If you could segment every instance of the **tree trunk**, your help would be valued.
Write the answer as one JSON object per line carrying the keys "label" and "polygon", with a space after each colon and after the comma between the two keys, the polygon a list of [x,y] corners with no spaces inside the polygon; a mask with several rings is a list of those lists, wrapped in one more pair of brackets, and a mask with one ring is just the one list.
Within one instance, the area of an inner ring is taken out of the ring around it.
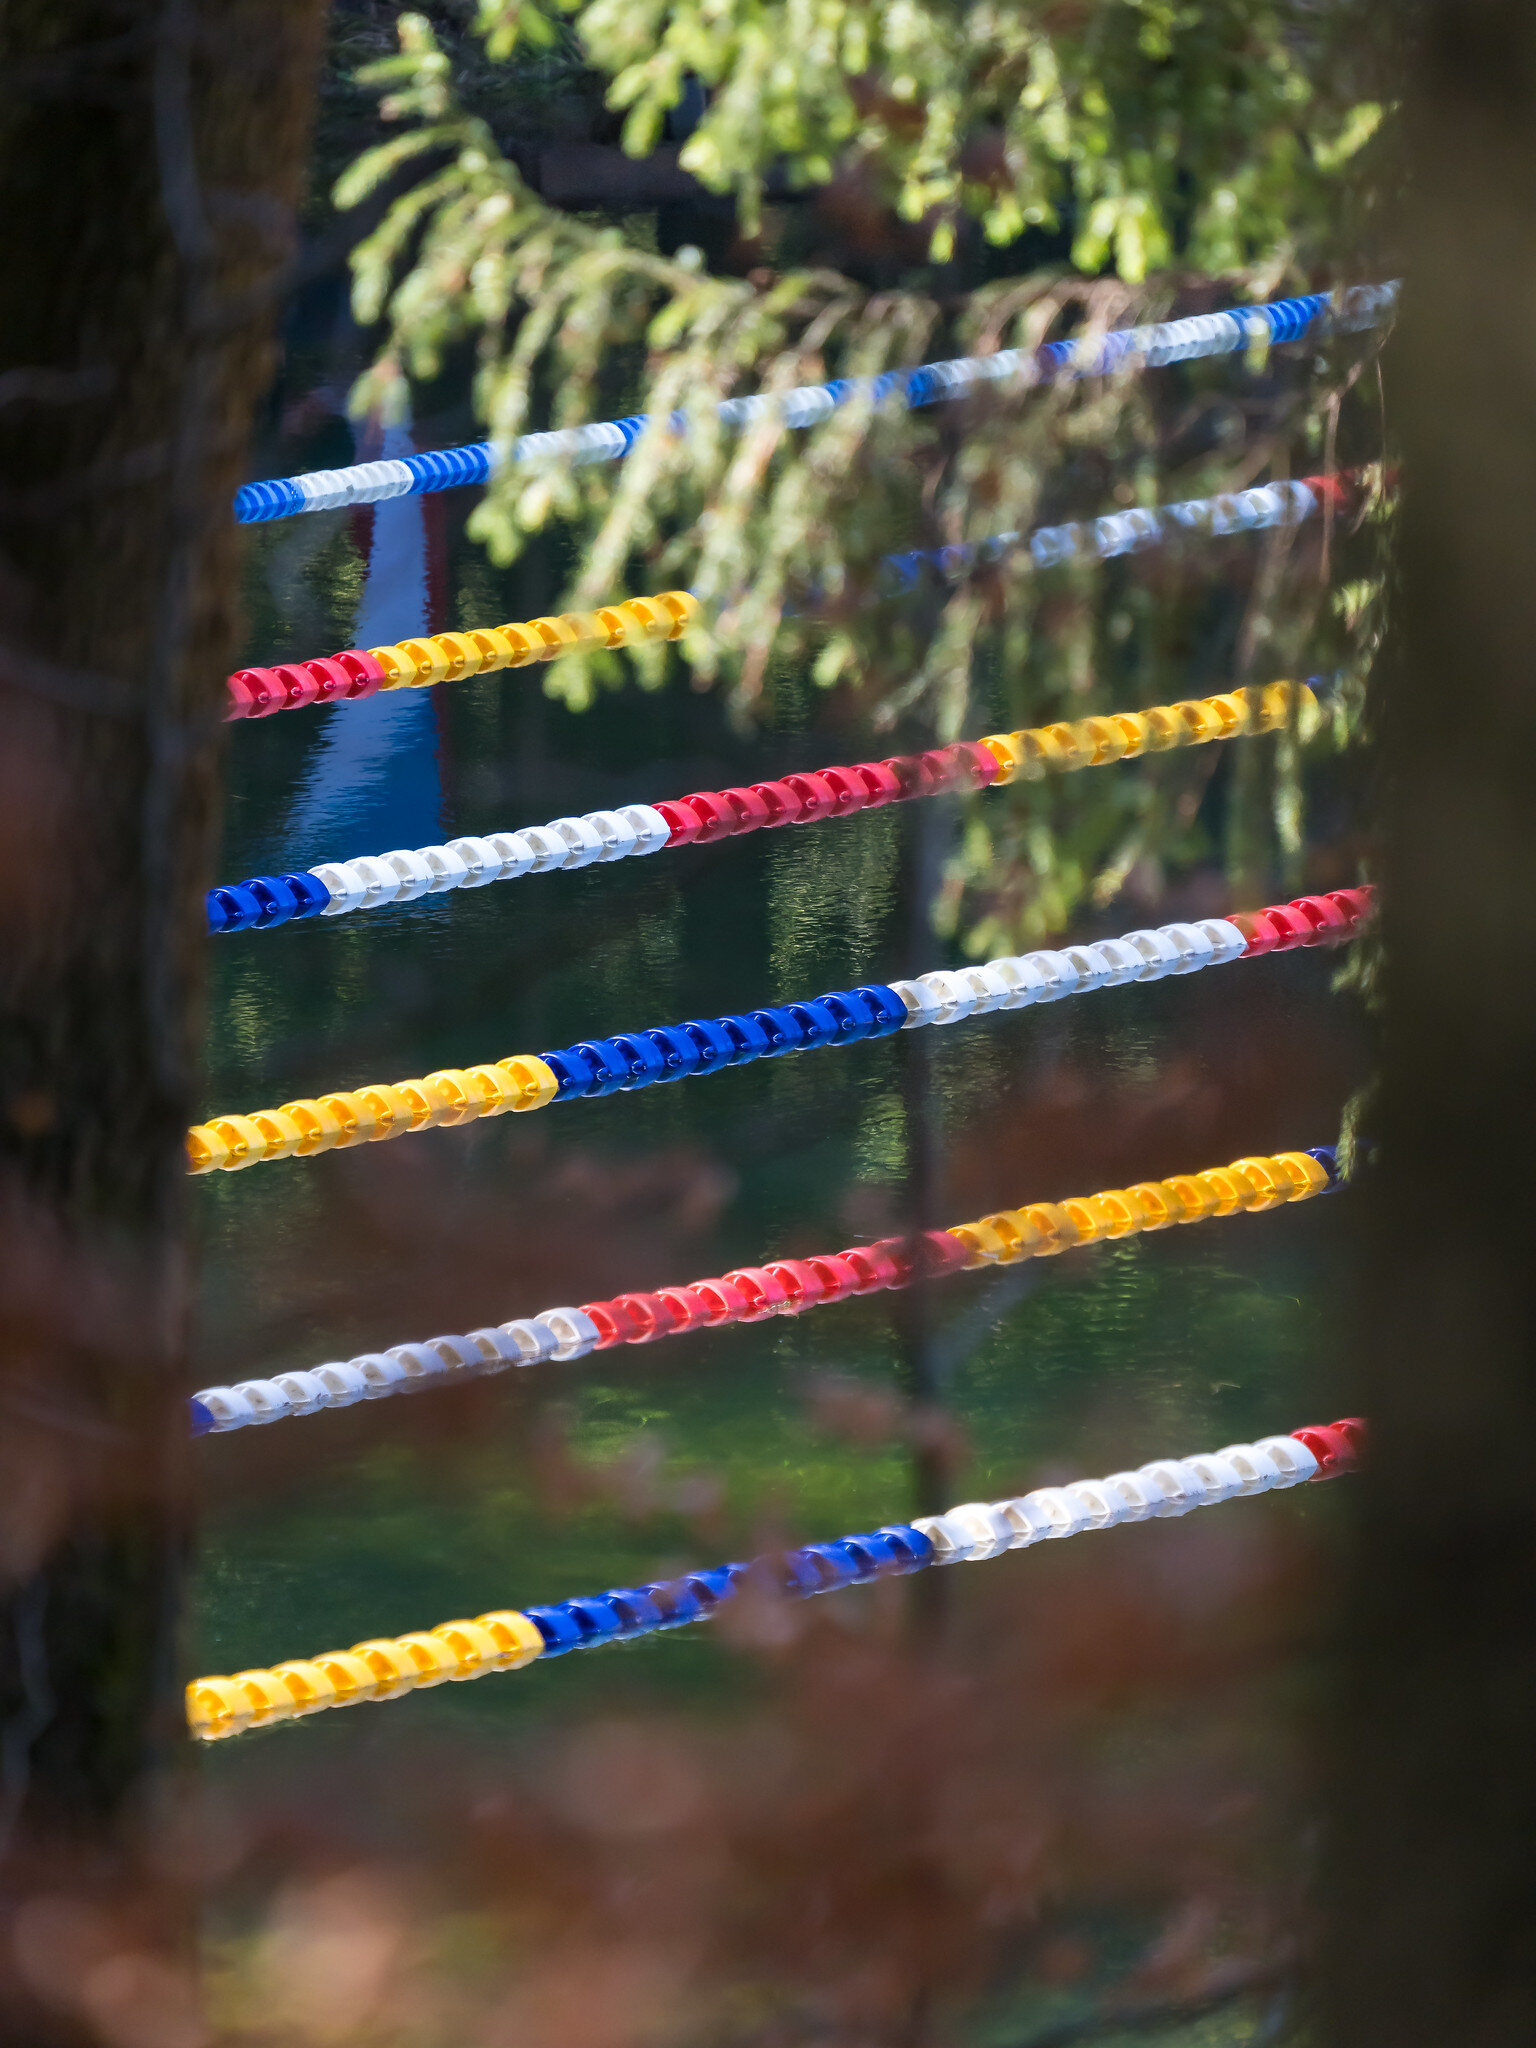
{"label": "tree trunk", "polygon": [[196,2041],[199,2029],[180,1967],[190,1926],[163,1842],[184,1738],[176,1630],[189,1497],[184,1361],[188,1268],[183,1150],[197,1057],[204,890],[209,878],[223,675],[232,660],[238,555],[230,509],[288,264],[325,0],[5,0],[0,9],[0,192],[7,250],[0,352],[0,1476],[0,2034],[6,2043]]}
{"label": "tree trunk", "polygon": [[1531,1174],[1536,1155],[1536,851],[1533,557],[1536,553],[1536,13],[1525,0],[1435,0],[1421,9],[1404,152],[1412,177],[1403,242],[1408,289],[1388,382],[1404,463],[1400,607],[1382,729],[1387,943],[1380,1169],[1363,1191],[1362,1354],[1373,1439],[1348,1632],[1344,1722],[1336,1785],[1325,2039],[1344,2048],[1526,2048],[1536,2037],[1536,1275],[1531,1242]]}

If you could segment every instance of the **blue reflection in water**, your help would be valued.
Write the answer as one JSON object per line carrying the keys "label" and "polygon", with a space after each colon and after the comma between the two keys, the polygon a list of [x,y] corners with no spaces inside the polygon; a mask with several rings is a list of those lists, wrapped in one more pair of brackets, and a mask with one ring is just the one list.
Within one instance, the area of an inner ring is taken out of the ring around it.
{"label": "blue reflection in water", "polygon": [[[431,843],[445,832],[437,718],[430,691],[400,691],[334,706],[290,813],[289,836],[298,858],[316,858],[315,847],[331,859]],[[363,648],[399,642],[431,629],[426,506],[419,496],[380,503],[373,510],[372,545],[353,643]],[[385,429],[381,456],[392,459],[415,451],[410,427],[402,425]]]}

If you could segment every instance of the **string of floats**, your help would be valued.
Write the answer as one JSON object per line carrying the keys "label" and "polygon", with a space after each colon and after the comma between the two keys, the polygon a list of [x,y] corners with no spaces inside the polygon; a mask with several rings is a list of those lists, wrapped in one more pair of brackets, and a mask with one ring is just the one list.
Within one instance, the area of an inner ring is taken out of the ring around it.
{"label": "string of floats", "polygon": [[[811,427],[856,400],[876,409],[910,410],[958,397],[987,384],[1017,392],[1047,381],[1122,373],[1371,327],[1382,321],[1396,301],[1398,285],[1390,282],[1286,299],[1108,333],[1098,339],[1052,341],[1032,350],[1007,349],[854,379],[845,379],[721,401],[714,410],[722,425],[737,429],[771,417],[792,428]],[[234,516],[239,523],[265,522],[307,513],[486,483],[508,465],[556,459],[582,464],[621,459],[660,416],[636,415],[624,419],[525,435],[505,447],[493,441],[245,484],[235,493]],[[686,431],[687,415],[674,412],[667,425],[676,433]]]}
{"label": "string of floats", "polygon": [[554,870],[569,870],[776,827],[807,824],[926,796],[975,791],[1173,749],[1288,728],[1307,739],[1322,719],[1311,685],[1282,681],[1134,712],[1118,712],[982,738],[907,756],[793,773],[773,780],[552,820],[548,824],[390,852],[217,886],[207,896],[208,929],[216,933],[263,929],[318,916],[330,917]]}
{"label": "string of floats", "polygon": [[549,1361],[564,1363],[594,1351],[810,1310],[857,1295],[905,1287],[914,1281],[1050,1256],[1098,1242],[1241,1213],[1261,1212],[1331,1191],[1339,1185],[1336,1153],[1328,1147],[1238,1159],[1229,1165],[1056,1202],[1040,1202],[912,1237],[886,1239],[833,1254],[779,1260],[674,1287],[553,1309],[460,1335],[440,1336],[306,1369],[201,1389],[190,1401],[191,1430],[198,1436],[265,1424]]}
{"label": "string of floats", "polygon": [[813,1048],[849,1044],[1001,1010],[1014,1010],[1124,983],[1154,980],[1277,951],[1350,940],[1369,909],[1373,892],[1364,887],[1311,896],[1261,910],[1131,932],[1120,938],[999,958],[970,968],[933,971],[917,978],[832,992],[804,1001],[637,1031],[387,1084],[369,1084],[246,1114],[221,1114],[188,1130],[189,1171],[232,1170],[499,1115],[532,1112],[555,1102],[629,1091]]}
{"label": "string of floats", "polygon": [[1155,1459],[1137,1468],[991,1502],[965,1502],[941,1514],[633,1587],[517,1610],[502,1610],[261,1668],[194,1680],[186,1690],[188,1724],[196,1737],[210,1741],[335,1707],[387,1699],[447,1681],[473,1679],[579,1649],[640,1637],[709,1618],[735,1597],[804,1598],[934,1566],[989,1559],[1008,1551],[1136,1521],[1170,1518],[1231,1499],[1334,1478],[1354,1469],[1365,1444],[1365,1424],[1357,1417],[1178,1459]]}

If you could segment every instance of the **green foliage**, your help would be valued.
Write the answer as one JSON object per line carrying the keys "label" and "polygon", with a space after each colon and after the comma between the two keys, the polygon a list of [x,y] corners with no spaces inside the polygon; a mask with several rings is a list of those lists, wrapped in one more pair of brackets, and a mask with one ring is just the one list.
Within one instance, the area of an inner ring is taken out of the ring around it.
{"label": "green foliage", "polygon": [[903,219],[932,219],[935,257],[951,254],[958,208],[980,218],[989,241],[1006,246],[1029,224],[1054,224],[1069,196],[1079,221],[1072,260],[1090,275],[1108,261],[1132,284],[1171,261],[1180,241],[1188,261],[1203,271],[1282,263],[1294,244],[1293,220],[1317,209],[1321,184],[1369,137],[1380,108],[1334,106],[1309,75],[1317,51],[1311,10],[1227,0],[1192,7],[1177,0],[1120,0],[1084,7],[829,0],[591,0],[577,12],[583,43],[614,79],[610,104],[629,109],[625,143],[638,155],[652,148],[689,72],[713,89],[712,104],[681,158],[711,188],[735,193],[748,226],[755,227],[769,165],[808,185],[825,180],[848,158],[871,164]]}
{"label": "green foliage", "polygon": [[495,61],[505,61],[519,45],[548,46],[556,40],[558,32],[555,20],[528,0],[481,0],[476,25],[477,31],[484,39],[488,56]]}
{"label": "green foliage", "polygon": [[[1107,707],[1113,672],[1085,641],[1072,674],[1035,631],[1038,593],[1027,551],[914,607],[874,603],[883,555],[1024,531],[1040,517],[1043,491],[1088,513],[1166,495],[1166,383],[1128,375],[908,414],[851,402],[808,431],[765,418],[738,432],[719,423],[718,400],[958,354],[1036,345],[1049,334],[1159,316],[1194,273],[1222,275],[1221,298],[1309,283],[1350,260],[1346,178],[1381,114],[1331,37],[1349,22],[1301,2],[1100,0],[1064,5],[869,4],[869,0],[590,0],[567,9],[588,64],[605,75],[632,154],[650,150],[691,73],[710,93],[681,161],[707,186],[731,195],[758,264],[744,276],[712,274],[694,248],[663,256],[633,222],[610,224],[553,210],[528,188],[422,15],[399,18],[400,52],[364,73],[403,132],[366,153],[337,184],[338,205],[394,194],[354,256],[358,317],[386,323],[384,345],[355,402],[388,413],[409,377],[432,379],[466,343],[477,352],[476,401],[494,439],[636,411],[684,424],[647,431],[621,466],[519,462],[484,495],[470,530],[502,564],[553,521],[577,540],[580,566],[567,601],[585,607],[628,590],[687,584],[709,621],[685,646],[700,681],[725,680],[745,717],[784,658],[807,651],[818,684],[858,689],[877,720],[948,738],[968,726],[978,658],[1023,678],[1016,722]],[[836,267],[789,264],[792,209],[765,203],[765,194],[835,179],[858,188],[916,251],[902,289],[872,290],[855,275],[857,250]],[[1051,832],[1021,827],[1035,876],[1013,930],[1059,915],[1169,843],[1156,801],[1060,863]],[[1319,453],[1357,370],[1342,351],[1277,391],[1237,483]],[[554,17],[518,0],[482,0],[477,29],[513,72],[555,35]],[[1023,233],[1069,224],[1077,274],[992,275]],[[1298,848],[1296,770],[1283,754],[1255,796],[1266,846]],[[1286,551],[1276,548],[1259,597],[1296,643],[1306,639],[1316,593],[1280,589]],[[603,656],[559,663],[548,686],[578,708],[631,669]],[[1233,473],[1221,444],[1178,480],[1180,493],[1228,487]],[[1274,673],[1264,619],[1243,635],[1243,671]],[[960,872],[998,851],[973,834]]]}

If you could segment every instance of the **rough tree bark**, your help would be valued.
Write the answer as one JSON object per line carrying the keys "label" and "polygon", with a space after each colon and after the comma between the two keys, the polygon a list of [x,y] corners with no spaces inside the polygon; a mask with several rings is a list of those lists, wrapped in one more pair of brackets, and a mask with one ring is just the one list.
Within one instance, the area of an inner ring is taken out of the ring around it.
{"label": "rough tree bark", "polygon": [[1346,2048],[1526,2048],[1536,2037],[1536,1266],[1531,1247],[1531,1173],[1536,1154],[1536,851],[1533,554],[1536,550],[1536,13],[1525,0],[1434,0],[1422,7],[1405,142],[1412,187],[1403,225],[1407,293],[1388,383],[1405,469],[1399,628],[1386,682],[1382,742],[1387,944],[1380,1170],[1363,1193],[1369,1239],[1362,1275],[1364,1394],[1375,1427],[1348,1641],[1344,1724],[1337,1771],[1325,2039]]}
{"label": "rough tree bark", "polygon": [[182,1138],[193,1080],[222,675],[231,659],[238,545],[229,506],[270,355],[307,135],[324,0],[5,0],[0,9],[0,204],[7,248],[0,335],[0,1915],[0,2037],[8,2043],[194,2043],[200,2032],[183,1974],[187,1892],[164,1845],[182,1733],[176,1631],[188,1505],[183,1355],[187,1294]]}

